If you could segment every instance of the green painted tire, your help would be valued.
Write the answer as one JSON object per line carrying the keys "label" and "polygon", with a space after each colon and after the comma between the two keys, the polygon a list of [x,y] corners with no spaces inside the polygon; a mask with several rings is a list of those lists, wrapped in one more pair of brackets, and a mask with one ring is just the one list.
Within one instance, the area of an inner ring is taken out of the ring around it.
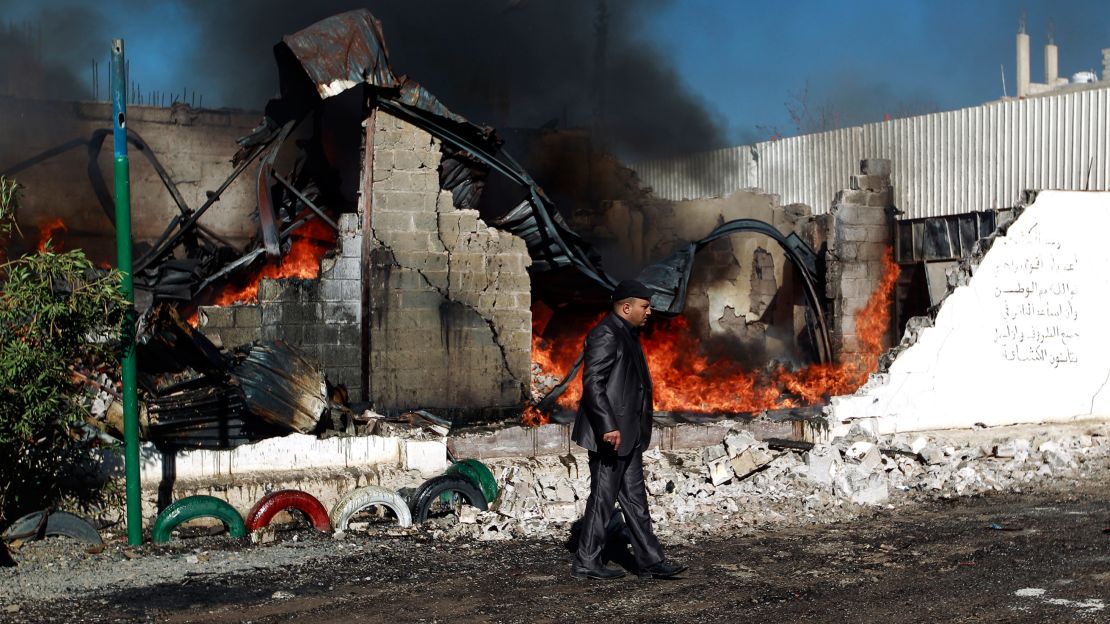
{"label": "green painted tire", "polygon": [[487,503],[492,503],[496,498],[499,492],[496,480],[488,467],[478,460],[474,459],[467,459],[452,464],[443,474],[460,474],[479,487]]}
{"label": "green painted tire", "polygon": [[172,530],[177,526],[187,521],[200,517],[214,517],[222,521],[227,528],[229,535],[236,538],[246,537],[247,532],[243,518],[236,509],[226,502],[213,496],[203,495],[195,495],[178,500],[167,507],[156,519],[152,531],[152,541],[157,544],[165,543],[169,540]]}

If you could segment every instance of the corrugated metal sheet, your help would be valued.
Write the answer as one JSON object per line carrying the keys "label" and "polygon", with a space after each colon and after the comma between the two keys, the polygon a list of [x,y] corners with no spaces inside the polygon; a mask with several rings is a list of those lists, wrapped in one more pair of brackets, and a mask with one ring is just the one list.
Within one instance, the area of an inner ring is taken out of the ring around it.
{"label": "corrugated metal sheet", "polygon": [[846,187],[862,158],[890,158],[896,205],[910,218],[950,215],[1014,206],[1025,189],[1110,190],[1110,87],[1041,97],[992,103],[972,108],[896,120],[720,150],[673,159],[652,161],[632,166],[660,198],[675,199],[720,196],[741,188],[756,187],[780,196],[783,204],[798,202],[810,205],[817,214],[827,212],[837,191]]}

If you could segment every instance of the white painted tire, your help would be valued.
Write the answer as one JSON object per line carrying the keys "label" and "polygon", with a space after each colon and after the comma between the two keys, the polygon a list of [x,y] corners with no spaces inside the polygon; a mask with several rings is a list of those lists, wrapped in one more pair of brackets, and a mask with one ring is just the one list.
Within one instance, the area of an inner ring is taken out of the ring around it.
{"label": "white painted tire", "polygon": [[403,498],[397,493],[386,488],[378,486],[365,486],[349,492],[340,499],[331,510],[330,517],[334,531],[345,531],[350,518],[369,507],[376,505],[382,505],[391,510],[397,518],[400,527],[409,527],[413,524],[410,510]]}

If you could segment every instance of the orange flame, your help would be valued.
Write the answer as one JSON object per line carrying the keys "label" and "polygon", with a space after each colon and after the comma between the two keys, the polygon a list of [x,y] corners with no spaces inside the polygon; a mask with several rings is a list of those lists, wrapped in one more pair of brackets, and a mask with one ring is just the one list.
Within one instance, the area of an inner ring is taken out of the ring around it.
{"label": "orange flame", "polygon": [[[767,371],[743,370],[735,363],[712,360],[702,353],[700,341],[682,317],[651,323],[656,326],[643,337],[644,350],[653,378],[656,410],[691,413],[744,413],[822,403],[830,397],[855,391],[875,368],[884,349],[883,340],[889,326],[891,298],[899,267],[893,260],[893,251],[888,248],[883,260],[884,271],[882,279],[864,307],[855,314],[856,332],[861,352],[841,362],[813,365],[794,371],[783,368]],[[580,352],[586,332],[596,323],[586,324],[575,336],[549,342],[541,338],[534,321],[533,360],[545,371],[561,376],[568,371]],[[563,408],[574,409],[581,396],[582,388],[580,378],[570,384],[557,403]],[[522,422],[529,424],[536,419],[527,409]]]}
{"label": "orange flame", "polygon": [[547,424],[550,422],[550,418],[545,414],[534,407],[535,406],[527,405],[522,414],[521,421],[523,425],[530,427],[534,427]]}
{"label": "orange flame", "polygon": [[61,242],[53,240],[58,233],[69,231],[61,218],[55,218],[41,222],[38,227],[40,234],[37,250],[40,252],[46,251],[47,244],[51,242],[51,247],[55,250],[61,250]]}
{"label": "orange flame", "polygon": [[212,305],[224,306],[240,303],[252,303],[257,301],[257,290],[262,279],[298,278],[311,279],[318,277],[321,259],[326,252],[335,248],[336,232],[319,218],[307,222],[291,234],[292,244],[290,250],[280,260],[268,262],[262,266],[242,285],[229,285],[214,298]]}

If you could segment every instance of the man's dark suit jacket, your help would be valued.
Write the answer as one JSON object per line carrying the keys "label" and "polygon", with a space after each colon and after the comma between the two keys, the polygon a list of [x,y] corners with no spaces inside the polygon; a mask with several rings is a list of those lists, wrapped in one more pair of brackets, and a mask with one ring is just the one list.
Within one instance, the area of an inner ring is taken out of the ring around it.
{"label": "man's dark suit jacket", "polygon": [[571,438],[579,445],[594,452],[612,452],[612,447],[601,439],[602,434],[615,430],[620,430],[621,443],[617,451],[619,455],[628,455],[638,445],[645,450],[651,439],[653,403],[651,377],[640,346],[638,332],[630,324],[611,312],[588,333],[585,343],[583,385],[583,393]]}

